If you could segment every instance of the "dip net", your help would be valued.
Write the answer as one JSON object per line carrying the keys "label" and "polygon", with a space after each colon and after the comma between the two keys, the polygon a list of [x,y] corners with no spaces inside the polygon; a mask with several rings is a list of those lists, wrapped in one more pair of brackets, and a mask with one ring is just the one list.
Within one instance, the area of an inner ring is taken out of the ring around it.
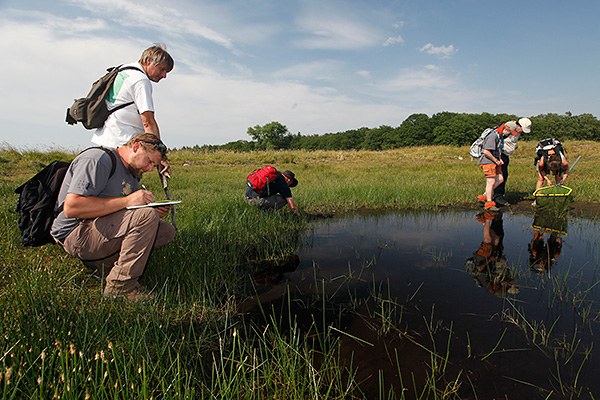
{"label": "dip net", "polygon": [[559,213],[568,211],[572,200],[571,194],[573,189],[562,185],[554,185],[537,189],[534,193],[534,196],[536,200],[536,209],[544,211],[550,211]]}

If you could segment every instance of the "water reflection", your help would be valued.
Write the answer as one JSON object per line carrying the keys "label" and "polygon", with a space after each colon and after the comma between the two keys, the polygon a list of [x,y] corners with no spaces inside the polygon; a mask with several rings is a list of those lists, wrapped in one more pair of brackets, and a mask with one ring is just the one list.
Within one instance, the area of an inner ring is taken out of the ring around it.
{"label": "water reflection", "polygon": [[286,273],[292,272],[297,268],[300,263],[300,259],[297,254],[292,254],[282,260],[277,260],[268,262],[264,262],[259,265],[255,265],[251,267],[251,276],[255,283],[259,285],[272,286],[278,285],[284,278]]}
{"label": "water reflection", "polygon": [[[476,214],[472,211],[450,211],[436,213],[372,213],[339,217],[313,223],[296,250],[297,257],[292,268],[270,269],[269,278],[255,277],[254,282],[264,284],[253,301],[275,303],[288,294],[302,300],[283,304],[311,307],[312,316],[319,316],[322,308],[331,319],[314,317],[309,320],[333,326],[351,337],[377,344],[380,339],[371,337],[366,327],[378,325],[366,315],[381,319],[382,310],[392,305],[401,316],[402,329],[389,332],[406,332],[414,338],[427,338],[433,335],[427,330],[443,326],[438,332],[452,332],[450,364],[467,371],[472,381],[464,387],[477,387],[480,398],[535,398],[534,389],[573,385],[575,381],[600,393],[600,383],[592,378],[600,368],[600,348],[591,342],[599,317],[600,285],[596,285],[600,271],[600,222],[565,216],[534,214]],[[401,344],[387,344],[382,349],[381,360],[394,345],[403,347],[402,368],[412,371],[430,361],[421,359],[409,360],[407,354],[413,354]],[[356,345],[352,348],[354,364],[375,358],[375,349]],[[396,364],[365,363],[370,376],[378,376],[378,370],[399,370]],[[364,308],[349,317],[349,311],[374,301],[380,309],[372,313]],[[395,333],[390,340],[397,341],[404,335]],[[486,379],[492,392],[485,396]],[[497,353],[482,361],[495,348]],[[516,381],[526,381],[529,385],[518,385]],[[386,324],[393,319],[386,314]],[[578,348],[567,348],[575,342]]]}
{"label": "water reflection", "polygon": [[515,294],[519,293],[518,286],[514,284],[511,272],[508,266],[508,262],[503,253],[503,242],[504,232],[502,220],[502,214],[493,214],[486,211],[479,214],[475,219],[483,224],[483,239],[478,249],[465,262],[466,269],[470,276],[474,278],[477,285],[488,289],[490,293],[496,296],[501,297],[507,294]]}
{"label": "water reflection", "polygon": [[562,250],[562,236],[567,236],[568,215],[564,214],[557,214],[540,211],[535,214],[534,220],[531,226],[534,229],[533,238],[529,244],[528,249],[530,254],[529,261],[529,265],[532,271],[539,272],[549,272],[551,267],[556,261]]}

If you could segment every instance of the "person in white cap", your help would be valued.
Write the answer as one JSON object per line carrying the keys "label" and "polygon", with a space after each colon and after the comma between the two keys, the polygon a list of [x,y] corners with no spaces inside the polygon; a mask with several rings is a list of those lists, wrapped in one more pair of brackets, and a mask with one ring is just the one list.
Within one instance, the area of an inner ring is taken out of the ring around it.
{"label": "person in white cap", "polygon": [[507,206],[511,204],[504,199],[505,191],[505,187],[508,177],[509,156],[512,155],[516,148],[516,144],[521,133],[531,133],[531,120],[527,118],[521,118],[517,121],[509,121],[499,126],[496,131],[505,137],[504,142],[504,146],[501,154],[501,158],[503,162],[501,166],[503,178],[502,183],[495,188],[493,195],[495,203],[500,206]]}

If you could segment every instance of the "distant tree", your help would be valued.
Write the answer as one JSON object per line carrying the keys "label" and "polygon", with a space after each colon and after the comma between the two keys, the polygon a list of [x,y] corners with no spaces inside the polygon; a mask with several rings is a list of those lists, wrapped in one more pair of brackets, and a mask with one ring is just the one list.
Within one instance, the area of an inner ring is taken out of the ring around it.
{"label": "distant tree", "polygon": [[594,115],[590,114],[582,114],[580,115],[570,117],[573,119],[575,128],[574,137],[579,140],[600,140],[600,122]]}
{"label": "distant tree", "polygon": [[244,140],[237,140],[239,141],[229,142],[219,147],[224,150],[229,150],[237,152],[246,152],[251,151],[255,149],[255,143]]}
{"label": "distant tree", "polygon": [[[430,117],[422,113],[412,114],[397,127],[382,125],[377,128],[364,127],[335,133],[315,134],[304,136],[299,133],[295,135],[290,134],[285,126],[276,121],[263,126],[257,125],[248,129],[248,133],[255,141],[247,142],[242,140],[219,146],[203,147],[210,150],[222,148],[237,151],[245,151],[263,149],[347,150],[361,149],[380,150],[411,146],[444,145],[462,146],[471,144],[484,130],[521,117],[510,114],[493,114],[489,113],[473,114],[443,111]],[[568,139],[600,141],[600,121],[591,114],[574,115],[568,111],[563,115],[549,113],[530,117],[532,121],[532,132],[523,136],[522,140],[539,140],[549,137],[554,137],[563,141]]]}
{"label": "distant tree", "polygon": [[399,147],[398,143],[399,141],[395,128],[385,125],[380,126],[380,127],[366,130],[361,148],[368,150],[381,150]]}
{"label": "distant tree", "polygon": [[540,140],[552,137],[560,140],[564,140],[564,130],[561,116],[554,113],[550,113],[546,114],[542,114],[532,118],[532,130],[531,139]]}
{"label": "distant tree", "polygon": [[456,114],[442,124],[440,125],[436,125],[433,131],[434,138],[433,143],[437,145],[452,145],[457,146],[472,142],[475,138],[479,136],[481,132],[473,123],[473,121],[468,114]]}
{"label": "distant tree", "polygon": [[398,129],[399,138],[398,147],[407,146],[432,145],[432,142],[428,140],[432,135],[433,129],[430,125],[429,117],[425,114],[419,113],[421,114],[412,114],[405,120],[402,123]]}
{"label": "distant tree", "polygon": [[256,148],[261,149],[288,149],[293,137],[288,131],[287,127],[278,122],[274,121],[261,127],[260,125],[248,128],[247,133],[249,135],[257,142]]}
{"label": "distant tree", "polygon": [[344,150],[352,150],[360,148],[369,128],[365,127],[360,128],[346,131],[340,134],[336,134],[337,149]]}

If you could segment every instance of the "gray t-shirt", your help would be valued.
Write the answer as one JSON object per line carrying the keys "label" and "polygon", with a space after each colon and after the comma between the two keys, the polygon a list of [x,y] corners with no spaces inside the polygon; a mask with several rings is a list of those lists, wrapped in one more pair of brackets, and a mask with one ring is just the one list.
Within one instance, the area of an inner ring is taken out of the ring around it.
{"label": "gray t-shirt", "polygon": [[[501,152],[503,148],[503,136],[494,131],[489,134],[486,137],[483,144],[483,150],[489,150],[496,159],[499,159]],[[482,155],[478,161],[478,164],[494,164],[493,161],[482,154]]]}
{"label": "gray t-shirt", "polygon": [[[108,198],[128,195],[140,188],[138,179],[130,173],[121,160],[116,150],[112,149],[116,159],[116,166],[114,174],[110,178],[110,172],[112,168],[112,160],[109,154],[102,149],[93,148],[83,152],[74,159],[68,169],[57,200],[57,208],[63,204],[68,193],[86,196],[93,196],[103,198]],[[81,220],[76,218],[67,218],[62,210],[53,223],[50,234],[56,239],[62,241],[76,228]]]}

